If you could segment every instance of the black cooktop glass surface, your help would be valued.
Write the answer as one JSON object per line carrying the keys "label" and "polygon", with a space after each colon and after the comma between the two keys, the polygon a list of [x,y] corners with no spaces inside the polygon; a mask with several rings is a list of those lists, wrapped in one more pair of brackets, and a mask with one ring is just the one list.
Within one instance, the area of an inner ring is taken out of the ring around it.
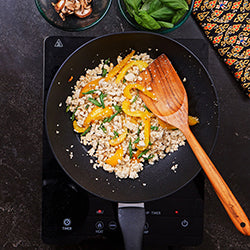
{"label": "black cooktop glass surface", "polygon": [[[117,204],[94,196],[85,191],[70,179],[59,166],[52,154],[44,128],[43,143],[43,162],[42,213],[42,238],[45,243],[50,244],[68,244],[70,245],[81,244],[91,241],[97,243],[110,245],[110,249],[123,249],[122,237],[117,220]],[[144,230],[144,248],[146,249],[152,246],[152,249],[165,249],[169,246],[183,245],[196,245],[201,243],[203,227],[203,205],[204,179],[201,172],[196,178],[183,188],[171,196],[155,201],[145,203],[146,217],[146,222]],[[48,37],[44,42],[44,103],[51,82],[55,74],[65,59],[76,49],[83,44],[92,38],[86,37]],[[191,50],[207,66],[207,45],[201,40],[194,39],[190,40],[178,40]]]}

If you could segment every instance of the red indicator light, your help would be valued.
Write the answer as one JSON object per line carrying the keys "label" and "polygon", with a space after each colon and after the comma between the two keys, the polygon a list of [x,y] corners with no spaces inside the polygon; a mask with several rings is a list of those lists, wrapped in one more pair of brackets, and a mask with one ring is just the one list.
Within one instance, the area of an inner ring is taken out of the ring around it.
{"label": "red indicator light", "polygon": [[104,212],[105,211],[100,209],[95,212],[98,214],[103,214]]}
{"label": "red indicator light", "polygon": [[178,214],[180,212],[177,210],[175,210],[175,214]]}

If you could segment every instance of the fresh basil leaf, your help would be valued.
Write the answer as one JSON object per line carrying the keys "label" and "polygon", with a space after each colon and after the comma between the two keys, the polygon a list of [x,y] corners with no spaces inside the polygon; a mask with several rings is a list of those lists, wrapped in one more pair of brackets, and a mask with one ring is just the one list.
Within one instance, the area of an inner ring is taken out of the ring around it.
{"label": "fresh basil leaf", "polygon": [[132,7],[126,4],[124,5],[126,5],[126,9],[130,16],[133,17],[134,15],[134,11]]}
{"label": "fresh basil leaf", "polygon": [[139,11],[139,13],[138,14],[142,22],[141,25],[142,26],[147,29],[152,30],[156,30],[161,28],[161,27],[156,20],[152,17],[145,11]]}
{"label": "fresh basil leaf", "polygon": [[151,12],[148,13],[154,18],[161,21],[171,21],[171,20],[175,14],[175,11],[167,7],[162,7],[162,8],[155,10]]}
{"label": "fresh basil leaf", "polygon": [[186,12],[187,11],[183,9],[178,11],[177,11],[175,15],[173,17],[171,22],[174,24],[175,24],[183,17]]}
{"label": "fresh basil leaf", "polygon": [[151,0],[150,3],[150,4],[149,8],[147,12],[150,14],[153,12],[158,10],[164,6],[161,2],[162,1],[156,0]]}
{"label": "fresh basil leaf", "polygon": [[171,9],[178,10],[183,9],[188,10],[189,8],[189,7],[186,1],[184,0],[159,0],[163,3],[168,7],[173,8]]}
{"label": "fresh basil leaf", "polygon": [[143,20],[134,10],[133,12],[133,16],[135,20],[139,25],[143,26]]}
{"label": "fresh basil leaf", "polygon": [[124,0],[124,4],[125,2],[126,6],[130,6],[132,9],[137,10],[138,10],[138,9],[141,4],[141,0]]}
{"label": "fresh basil leaf", "polygon": [[144,2],[140,9],[142,11],[147,11],[151,8],[150,7],[152,0],[148,0],[144,1]]}
{"label": "fresh basil leaf", "polygon": [[160,27],[167,28],[173,28],[174,26],[174,24],[169,22],[162,21],[158,21],[158,23],[162,26]]}

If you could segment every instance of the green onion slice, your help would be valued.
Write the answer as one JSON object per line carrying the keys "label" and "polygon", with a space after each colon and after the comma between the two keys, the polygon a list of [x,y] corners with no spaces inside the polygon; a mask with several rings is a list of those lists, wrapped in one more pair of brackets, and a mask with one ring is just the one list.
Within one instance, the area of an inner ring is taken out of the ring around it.
{"label": "green onion slice", "polygon": [[144,160],[148,160],[153,158],[154,156],[154,154],[150,154],[148,157],[144,157]]}
{"label": "green onion slice", "polygon": [[138,98],[139,97],[139,93],[138,92],[132,101],[131,104],[133,104]]}
{"label": "green onion slice", "polygon": [[158,131],[159,129],[159,127],[157,126],[151,126],[151,130]]}
{"label": "green onion slice", "polygon": [[153,112],[144,104],[145,105],[143,105],[146,110],[151,113]]}
{"label": "green onion slice", "polygon": [[144,155],[150,150],[148,149],[146,149],[140,153],[137,158],[139,159],[140,158]]}
{"label": "green onion slice", "polygon": [[105,108],[104,99],[104,95],[101,91],[100,97],[99,95],[100,102],[102,106],[102,108]]}
{"label": "green onion slice", "polygon": [[74,111],[71,117],[72,122],[75,118],[75,114],[79,106],[77,106]]}
{"label": "green onion slice", "polygon": [[90,125],[81,135],[81,136],[85,136],[91,129],[92,125]]}
{"label": "green onion slice", "polygon": [[115,139],[115,138],[119,137],[119,135],[117,131],[112,132],[114,133],[114,135],[113,139]]}
{"label": "green onion slice", "polygon": [[99,107],[102,107],[102,104],[95,99],[90,97],[87,99],[95,105]]}
{"label": "green onion slice", "polygon": [[128,146],[129,150],[129,154],[131,160],[133,156],[133,151],[132,147],[131,138],[129,142],[129,148]]}
{"label": "green onion slice", "polygon": [[140,139],[140,137],[139,137],[133,142],[135,144],[139,143]]}
{"label": "green onion slice", "polygon": [[82,92],[82,94],[93,94],[94,92],[101,91],[97,89],[93,89],[95,90],[91,90],[86,92]]}

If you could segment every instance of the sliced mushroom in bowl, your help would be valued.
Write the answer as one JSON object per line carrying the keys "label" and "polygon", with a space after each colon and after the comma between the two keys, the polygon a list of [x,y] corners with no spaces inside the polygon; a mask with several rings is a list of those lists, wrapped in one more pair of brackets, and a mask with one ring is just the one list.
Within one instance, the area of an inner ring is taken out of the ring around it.
{"label": "sliced mushroom in bowl", "polygon": [[65,21],[67,15],[71,15],[73,14],[80,18],[83,18],[88,16],[92,13],[92,9],[91,4],[92,0],[60,0],[56,3],[52,2],[52,7],[53,5],[56,12],[57,12],[63,21]]}

